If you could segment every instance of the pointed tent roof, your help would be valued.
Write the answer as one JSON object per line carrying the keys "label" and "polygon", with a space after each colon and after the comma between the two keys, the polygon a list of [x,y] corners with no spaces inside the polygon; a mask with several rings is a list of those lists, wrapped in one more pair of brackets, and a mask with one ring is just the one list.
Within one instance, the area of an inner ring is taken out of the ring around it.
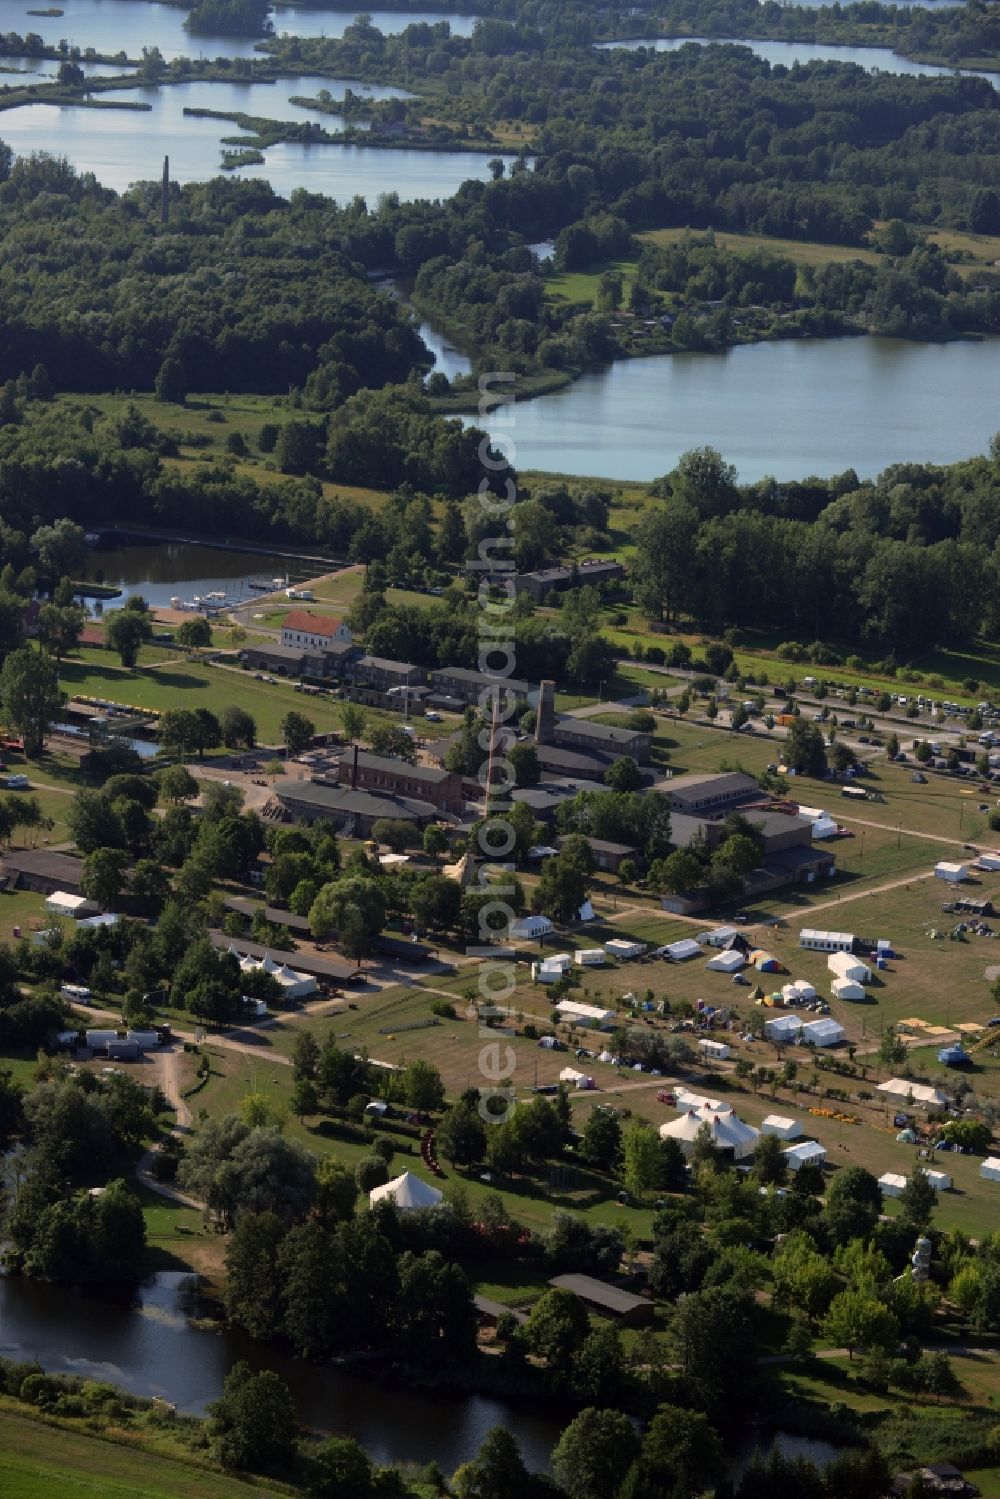
{"label": "pointed tent roof", "polygon": [[759,1137],[759,1131],[738,1118],[731,1110],[719,1111],[708,1108],[690,1109],[675,1120],[661,1125],[659,1132],[661,1138],[673,1138],[678,1140],[682,1147],[692,1145],[703,1127],[707,1125],[714,1143],[722,1149],[732,1150],[734,1158],[738,1160],[753,1152]]}
{"label": "pointed tent roof", "polygon": [[382,1201],[390,1201],[400,1210],[422,1209],[437,1206],[443,1199],[443,1193],[410,1172],[405,1173],[368,1193],[371,1207]]}

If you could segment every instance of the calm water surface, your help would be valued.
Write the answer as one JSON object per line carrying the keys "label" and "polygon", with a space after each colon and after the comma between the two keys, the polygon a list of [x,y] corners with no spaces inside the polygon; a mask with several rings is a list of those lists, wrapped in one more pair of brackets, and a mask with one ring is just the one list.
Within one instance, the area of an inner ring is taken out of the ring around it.
{"label": "calm water surface", "polygon": [[719,355],[690,353],[618,361],[602,372],[586,375],[568,388],[500,412],[492,429],[513,435],[517,467],[644,481],[668,472],[685,450],[708,443],[718,448],[747,483],[769,474],[781,479],[834,474],[853,466],[861,476],[872,476],[897,461],[949,463],[982,452],[1000,425],[1000,339],[937,345],[869,337],[822,340],[795,340],[739,346]]}
{"label": "calm water surface", "polygon": [[547,1468],[550,1449],[560,1434],[556,1423],[493,1399],[474,1395],[444,1398],[373,1383],[356,1374],[306,1364],[231,1333],[201,1330],[188,1325],[191,1278],[175,1272],[162,1272],[141,1292],[141,1305],[128,1307],[105,1304],[52,1287],[17,1279],[0,1279],[0,1355],[13,1359],[37,1359],[46,1369],[110,1381],[138,1395],[163,1397],[185,1412],[200,1414],[221,1393],[224,1376],[235,1360],[245,1359],[257,1368],[274,1368],[290,1386],[302,1420],[313,1428],[355,1436],[378,1462],[438,1460],[447,1473],[472,1456],[493,1425],[507,1425],[517,1435],[526,1461],[534,1469]]}
{"label": "calm water surface", "polygon": [[[54,45],[65,39],[70,45],[114,56],[123,49],[130,58],[140,58],[144,47],[158,46],[166,61],[179,57],[253,57],[256,40],[227,37],[193,36],[184,30],[185,11],[172,6],[136,0],[61,0],[62,17],[28,16],[29,5],[21,0],[0,0],[3,30],[39,34],[46,43]],[[358,12],[327,10],[304,10],[277,4],[271,12],[275,35],[292,34],[302,37],[340,37]],[[400,13],[372,10],[366,13],[384,34],[396,34],[412,23],[447,21],[456,35],[471,35],[476,17],[435,13]]]}
{"label": "calm water surface", "polygon": [[150,603],[165,607],[174,596],[188,599],[223,590],[230,599],[254,599],[256,591],[249,588],[249,580],[270,580],[288,575],[291,581],[315,575],[316,567],[273,555],[242,552],[204,545],[179,542],[162,542],[118,547],[100,546],[91,550],[85,572],[86,581],[102,581],[122,589],[121,597],[107,602],[106,607],[119,608],[130,594],[138,593]]}
{"label": "calm water surface", "polygon": [[[624,47],[632,51],[643,45],[661,53],[676,51],[686,45],[734,45],[747,47],[769,63],[789,66],[818,61],[832,61],[857,64],[868,71],[878,70],[892,74],[909,75],[951,76],[959,72],[966,76],[983,76],[996,84],[998,74],[975,70],[960,70],[918,62],[896,55],[888,48],[771,40],[727,38],[658,38],[653,40],[605,43],[599,45],[604,49]],[[804,3],[825,3],[825,0],[804,0]],[[962,2],[962,0],[945,0],[945,4]]]}

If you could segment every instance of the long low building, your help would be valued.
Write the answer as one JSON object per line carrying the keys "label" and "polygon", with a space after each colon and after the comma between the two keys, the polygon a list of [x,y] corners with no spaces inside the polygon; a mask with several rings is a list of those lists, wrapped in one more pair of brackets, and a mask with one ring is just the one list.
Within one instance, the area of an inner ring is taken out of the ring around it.
{"label": "long low building", "polygon": [[83,860],[70,854],[49,850],[20,850],[6,853],[0,861],[0,877],[6,882],[6,888],[28,890],[48,896],[59,890],[77,894],[81,891]]}
{"label": "long low building", "polygon": [[347,748],[337,756],[336,779],[339,785],[383,795],[388,794],[428,801],[438,808],[458,813],[462,810],[465,799],[460,775],[441,766],[421,765],[361,750],[355,746]]}
{"label": "long low building", "polygon": [[[278,955],[298,972],[330,984],[350,984],[361,981],[362,973],[357,963],[344,958],[325,958],[297,950],[293,953],[282,953]],[[230,951],[239,958],[245,958],[255,961],[274,959],[275,950],[257,943],[216,931],[209,934],[212,947],[226,952]]]}
{"label": "long low building", "polygon": [[939,1109],[947,1106],[948,1100],[947,1095],[938,1088],[918,1083],[906,1078],[895,1077],[877,1085],[876,1090],[891,1100],[905,1103],[910,1102],[929,1108]]}
{"label": "long low building", "polygon": [[562,1274],[551,1279],[549,1283],[553,1288],[568,1291],[587,1304],[601,1312],[614,1317],[629,1326],[646,1326],[653,1320],[654,1308],[652,1301],[589,1276],[581,1274]]}
{"label": "long low building", "polygon": [[293,816],[308,822],[329,821],[340,830],[365,838],[369,836],[376,822],[383,819],[412,823],[415,829],[441,818],[441,810],[428,801],[399,795],[385,795],[351,787],[285,777],[274,781],[274,793],[282,807]]}

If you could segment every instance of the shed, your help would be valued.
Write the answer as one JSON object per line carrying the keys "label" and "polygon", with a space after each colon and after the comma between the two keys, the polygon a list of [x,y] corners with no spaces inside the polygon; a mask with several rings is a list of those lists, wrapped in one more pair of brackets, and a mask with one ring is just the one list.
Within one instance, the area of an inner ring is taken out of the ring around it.
{"label": "shed", "polygon": [[804,1041],[818,1046],[828,1046],[836,1044],[843,1039],[845,1033],[844,1028],[840,1023],[829,1017],[825,1017],[803,1025],[802,1030],[802,1037]]}
{"label": "shed", "polygon": [[443,1199],[443,1193],[408,1171],[398,1177],[372,1190],[369,1194],[369,1204],[373,1207],[382,1202],[391,1203],[397,1210],[406,1211],[430,1208],[439,1205]]}
{"label": "shed", "polygon": [[809,1140],[795,1144],[782,1152],[790,1170],[796,1172],[805,1164],[823,1165],[827,1158],[827,1149],[818,1142]]}
{"label": "shed", "polygon": [[846,1001],[857,1001],[865,999],[865,991],[863,985],[853,980],[841,978],[834,980],[831,986],[831,993],[834,998]]}
{"label": "shed", "polygon": [[794,1040],[802,1029],[803,1023],[798,1015],[780,1014],[766,1021],[764,1025],[765,1036],[770,1040],[780,1042],[788,1042]]}
{"label": "shed", "polygon": [[980,1176],[985,1179],[995,1181],[1000,1181],[1000,1158],[996,1157],[988,1157],[982,1163],[980,1169]]}
{"label": "shed", "polygon": [[698,1041],[699,1048],[705,1056],[717,1060],[726,1060],[731,1054],[732,1049],[727,1043],[714,1039],[704,1038]]}
{"label": "shed", "polygon": [[934,868],[934,875],[938,878],[950,883],[960,883],[968,879],[968,869],[966,865],[947,861],[939,861]]}
{"label": "shed", "polygon": [[765,1117],[762,1122],[761,1131],[762,1135],[770,1135],[787,1140],[797,1139],[802,1133],[802,1125],[800,1121],[790,1117],[772,1114]]}
{"label": "shed", "polygon": [[687,961],[701,955],[701,948],[699,943],[693,939],[681,939],[667,946],[665,955],[670,961],[677,962]]}
{"label": "shed", "polygon": [[101,1050],[107,1047],[109,1043],[118,1039],[118,1031],[113,1029],[89,1029],[85,1032],[86,1046],[92,1050]]}
{"label": "shed", "polygon": [[928,1182],[934,1187],[936,1191],[945,1191],[951,1189],[952,1185],[952,1177],[947,1173],[936,1170],[927,1170],[925,1174]]}
{"label": "shed", "polygon": [[746,960],[743,954],[737,950],[726,950],[715,953],[708,961],[705,966],[707,970],[731,974],[740,971],[746,964]]}
{"label": "shed", "polygon": [[106,1044],[106,1053],[109,1059],[124,1061],[134,1061],[138,1059],[139,1053],[139,1048],[133,1039],[116,1037]]}
{"label": "shed", "polygon": [[57,890],[47,897],[44,903],[45,910],[52,914],[72,919],[97,914],[98,906],[83,896],[62,890]]}
{"label": "shed", "polygon": [[885,1197],[899,1198],[907,1185],[906,1177],[896,1173],[886,1172],[877,1181]]}
{"label": "shed", "polygon": [[839,951],[829,955],[827,961],[828,970],[838,978],[850,980],[862,984],[870,982],[872,977],[871,970],[862,962],[851,954],[843,951]]}
{"label": "shed", "polygon": [[606,954],[620,960],[626,960],[637,957],[645,953],[647,947],[646,943],[622,939],[612,939],[604,944],[604,950]]}
{"label": "shed", "polygon": [[602,947],[591,949],[577,949],[574,954],[574,961],[577,966],[593,967],[605,965],[605,953]]}
{"label": "shed", "polygon": [[135,1030],[129,1029],[127,1033],[127,1040],[134,1043],[138,1050],[143,1051],[157,1048],[161,1042],[161,1038],[159,1032],[155,1030]]}
{"label": "shed", "polygon": [[654,1306],[650,1300],[589,1276],[580,1274],[564,1274],[552,1278],[549,1283],[554,1288],[569,1291],[582,1301],[603,1313],[614,1317],[629,1326],[645,1326],[653,1320]]}

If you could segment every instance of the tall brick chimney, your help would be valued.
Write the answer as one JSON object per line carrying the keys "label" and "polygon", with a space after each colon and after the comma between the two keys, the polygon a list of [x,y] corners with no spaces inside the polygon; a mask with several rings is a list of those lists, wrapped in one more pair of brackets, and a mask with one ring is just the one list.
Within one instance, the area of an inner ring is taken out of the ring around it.
{"label": "tall brick chimney", "polygon": [[552,743],[555,718],[554,696],[556,683],[552,680],[543,680],[540,685],[536,714],[535,743],[540,744]]}
{"label": "tall brick chimney", "polygon": [[352,789],[357,789],[358,766],[359,750],[358,746],[355,744],[353,751],[352,771],[351,782]]}

